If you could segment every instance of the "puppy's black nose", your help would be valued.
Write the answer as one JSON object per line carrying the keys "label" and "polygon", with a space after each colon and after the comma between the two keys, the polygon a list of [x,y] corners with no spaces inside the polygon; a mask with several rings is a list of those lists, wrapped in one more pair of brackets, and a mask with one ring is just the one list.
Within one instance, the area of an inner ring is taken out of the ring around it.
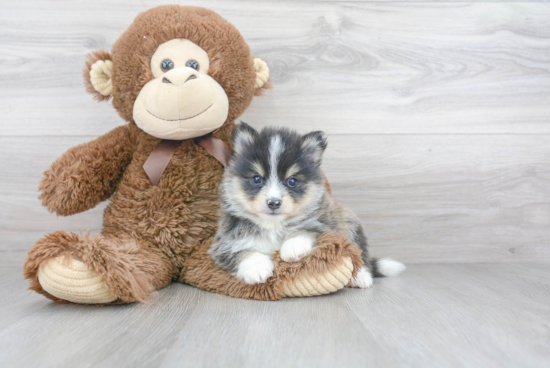
{"label": "puppy's black nose", "polygon": [[274,210],[280,208],[281,206],[281,200],[273,199],[268,199],[267,201],[267,205],[270,209]]}

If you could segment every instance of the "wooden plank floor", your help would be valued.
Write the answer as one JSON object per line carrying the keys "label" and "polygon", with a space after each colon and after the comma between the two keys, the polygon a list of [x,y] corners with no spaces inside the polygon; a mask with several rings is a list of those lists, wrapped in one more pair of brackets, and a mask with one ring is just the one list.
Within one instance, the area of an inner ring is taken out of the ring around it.
{"label": "wooden plank floor", "polygon": [[20,268],[0,268],[0,367],[199,367],[550,367],[550,267],[540,264],[456,264],[451,265],[411,265],[401,277],[376,280],[373,288],[366,290],[347,289],[329,296],[266,302],[235,299],[199,290],[187,285],[175,284],[160,291],[155,303],[102,307],[55,304],[36,294],[26,292]]}

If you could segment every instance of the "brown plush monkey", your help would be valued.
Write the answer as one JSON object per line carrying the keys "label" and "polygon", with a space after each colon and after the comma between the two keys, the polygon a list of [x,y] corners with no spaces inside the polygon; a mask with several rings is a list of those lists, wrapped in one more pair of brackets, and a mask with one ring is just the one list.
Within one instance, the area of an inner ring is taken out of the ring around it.
{"label": "brown plush monkey", "polygon": [[139,15],[113,46],[112,52],[100,51],[90,54],[85,71],[87,89],[99,100],[112,100],[113,106],[127,123],[92,141],[70,149],[52,164],[40,183],[40,198],[49,211],[65,217],[86,210],[111,197],[111,201],[104,214],[104,226],[100,236],[80,235],[57,231],[46,235],[31,248],[24,266],[25,277],[30,280],[30,288],[55,301],[93,304],[126,303],[147,300],[152,292],[176,281],[190,284],[206,290],[238,297],[276,301],[282,297],[326,294],[342,288],[361,265],[360,255],[346,238],[338,234],[327,234],[320,238],[316,251],[298,263],[286,264],[275,254],[275,275],[264,284],[248,286],[216,267],[207,252],[217,225],[218,197],[217,189],[224,168],[210,149],[195,138],[206,136],[211,140],[220,139],[227,144],[236,119],[245,111],[252,99],[268,86],[269,71],[264,61],[253,57],[238,30],[217,14],[207,9],[170,5],[151,9]]}

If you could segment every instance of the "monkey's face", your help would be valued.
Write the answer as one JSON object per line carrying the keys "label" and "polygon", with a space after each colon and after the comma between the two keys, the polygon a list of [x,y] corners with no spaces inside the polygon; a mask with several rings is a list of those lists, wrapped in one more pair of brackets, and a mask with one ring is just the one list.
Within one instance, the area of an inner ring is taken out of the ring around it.
{"label": "monkey's face", "polygon": [[210,64],[208,54],[201,48],[189,40],[181,39],[174,39],[160,45],[151,58],[151,71],[154,78],[147,83],[141,90],[134,104],[133,113],[134,120],[139,127],[147,133],[159,138],[179,140],[197,137],[210,133],[220,127],[226,120],[228,115],[229,103],[227,95],[224,90],[212,77],[207,74]]}
{"label": "monkey's face", "polygon": [[167,5],[150,9],[138,15],[135,20],[114,44],[112,52],[98,51],[89,54],[85,70],[87,89],[96,99],[107,101],[112,97],[113,105],[119,114],[128,122],[133,122],[145,132],[156,138],[178,140],[194,138],[213,132],[225,124],[232,124],[247,108],[253,97],[269,86],[269,70],[266,63],[250,54],[250,49],[237,29],[216,13],[204,8]]}

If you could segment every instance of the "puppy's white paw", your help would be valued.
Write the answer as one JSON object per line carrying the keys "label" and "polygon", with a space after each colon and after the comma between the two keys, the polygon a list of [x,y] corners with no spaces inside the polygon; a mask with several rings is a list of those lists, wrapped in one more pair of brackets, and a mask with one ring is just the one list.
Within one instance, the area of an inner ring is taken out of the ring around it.
{"label": "puppy's white paw", "polygon": [[361,288],[363,289],[371,287],[373,284],[373,279],[371,274],[369,270],[364,266],[358,272],[356,277],[352,277],[351,282],[352,286],[357,288]]}
{"label": "puppy's white paw", "polygon": [[270,257],[262,253],[256,252],[246,258],[239,264],[236,277],[247,284],[254,284],[265,283],[269,277],[273,276],[274,264]]}
{"label": "puppy's white paw", "polygon": [[306,235],[299,235],[286,240],[283,244],[280,251],[280,255],[282,260],[286,262],[296,262],[298,261],[312,252],[315,241],[313,237]]}

